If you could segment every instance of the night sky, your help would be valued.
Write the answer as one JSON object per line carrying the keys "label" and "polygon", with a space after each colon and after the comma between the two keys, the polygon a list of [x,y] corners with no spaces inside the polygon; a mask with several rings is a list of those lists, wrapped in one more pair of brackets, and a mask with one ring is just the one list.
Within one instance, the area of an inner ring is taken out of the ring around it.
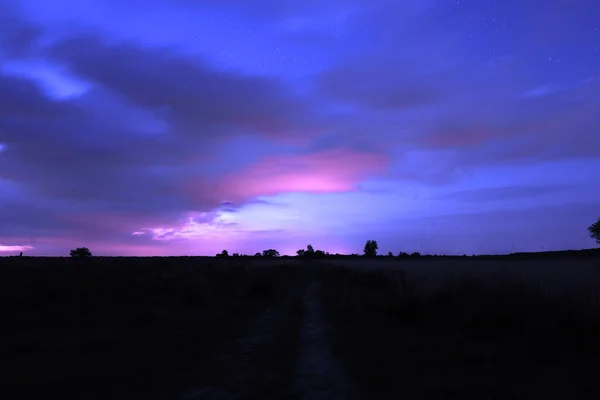
{"label": "night sky", "polygon": [[308,244],[331,253],[361,253],[366,239],[378,240],[380,253],[403,251],[442,254],[476,254],[587,248],[595,246],[585,229],[600,216],[600,2],[596,0],[196,0],[0,0],[0,254],[67,255],[71,248],[86,246],[96,255],[212,255],[223,250],[252,254],[272,247],[287,255]]}

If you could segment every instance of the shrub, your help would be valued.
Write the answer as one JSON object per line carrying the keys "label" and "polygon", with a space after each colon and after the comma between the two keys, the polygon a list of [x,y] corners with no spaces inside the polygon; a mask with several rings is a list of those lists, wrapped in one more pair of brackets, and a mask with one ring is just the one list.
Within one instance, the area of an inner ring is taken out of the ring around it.
{"label": "shrub", "polygon": [[79,247],[81,248],[77,248],[70,251],[70,256],[74,258],[88,258],[92,256],[91,252],[88,248],[84,247]]}
{"label": "shrub", "polygon": [[374,257],[377,255],[378,245],[377,241],[373,240],[368,240],[365,245],[364,248],[364,255],[367,257]]}
{"label": "shrub", "polygon": [[267,249],[269,250],[264,250],[262,254],[263,257],[279,257],[280,255],[280,254],[277,250],[273,249]]}
{"label": "shrub", "polygon": [[227,250],[223,250],[222,252],[216,255],[216,257],[221,258],[229,257],[228,251]]}

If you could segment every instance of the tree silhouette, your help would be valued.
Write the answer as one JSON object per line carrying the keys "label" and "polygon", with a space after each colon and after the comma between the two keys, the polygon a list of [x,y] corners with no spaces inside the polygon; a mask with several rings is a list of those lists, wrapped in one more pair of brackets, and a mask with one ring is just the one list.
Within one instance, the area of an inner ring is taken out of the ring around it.
{"label": "tree silhouette", "polygon": [[315,251],[312,245],[308,243],[306,250],[302,249],[301,249],[296,252],[297,256],[302,257],[321,257],[325,255],[324,251],[319,250]]}
{"label": "tree silhouette", "polygon": [[280,255],[280,254],[277,250],[271,249],[267,249],[269,250],[264,250],[262,254],[263,257],[279,257]]}
{"label": "tree silhouette", "polygon": [[77,248],[70,251],[70,256],[74,258],[87,258],[92,256],[91,252],[88,248],[84,247],[79,247],[81,248]]}
{"label": "tree silhouette", "polygon": [[373,240],[367,240],[367,241],[364,247],[364,255],[367,257],[375,257],[377,254],[378,246],[377,241]]}
{"label": "tree silhouette", "polygon": [[589,226],[588,229],[591,238],[596,239],[596,243],[600,245],[600,217],[596,222]]}
{"label": "tree silhouette", "polygon": [[216,257],[222,258],[226,257],[229,257],[228,251],[227,250],[223,250],[222,252],[216,255]]}

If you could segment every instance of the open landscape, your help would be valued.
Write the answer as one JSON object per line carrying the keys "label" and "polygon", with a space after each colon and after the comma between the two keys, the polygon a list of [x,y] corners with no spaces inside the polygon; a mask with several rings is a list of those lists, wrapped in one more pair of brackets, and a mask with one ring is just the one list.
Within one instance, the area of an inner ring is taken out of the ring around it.
{"label": "open landscape", "polygon": [[597,398],[600,393],[597,375],[600,365],[600,259],[595,251],[582,256],[560,257],[547,255],[528,259],[460,257],[403,259],[384,257],[305,259],[294,257],[229,257],[225,259],[202,257],[95,257],[88,258],[0,257],[0,303],[3,327],[0,354],[0,386],[4,398],[42,398],[50,394],[62,398],[113,399],[249,399],[490,398]]}
{"label": "open landscape", "polygon": [[195,400],[257,400],[600,399],[600,0],[128,0],[0,0],[0,400]]}

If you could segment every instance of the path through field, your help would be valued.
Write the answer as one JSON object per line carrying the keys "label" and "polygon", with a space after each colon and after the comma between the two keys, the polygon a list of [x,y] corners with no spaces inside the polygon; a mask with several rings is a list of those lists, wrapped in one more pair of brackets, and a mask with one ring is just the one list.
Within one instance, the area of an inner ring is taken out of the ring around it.
{"label": "path through field", "polygon": [[[302,291],[292,294],[286,304],[278,304],[267,309],[255,319],[245,332],[226,348],[222,352],[216,365],[214,384],[196,388],[184,395],[183,399],[296,399],[309,400],[332,399],[349,399],[352,392],[349,382],[344,370],[334,360],[326,335],[326,325],[323,319],[322,306],[318,295],[321,288],[320,282],[314,280]],[[281,358],[287,355],[287,359]]]}
{"label": "path through field", "polygon": [[[236,266],[210,265],[198,269],[194,260],[174,260],[170,266],[163,260],[132,260],[130,264],[103,259],[102,265],[85,269],[57,260],[59,268],[0,269],[0,289],[5,340],[0,341],[0,398],[11,398],[10,393],[21,393],[21,398],[41,398],[50,391],[65,399],[250,399],[295,399],[299,400],[397,398],[449,398],[482,397],[511,398],[517,394],[562,394],[564,398],[600,398],[596,396],[578,396],[571,391],[576,387],[582,393],[600,393],[595,373],[600,367],[600,324],[595,315],[599,305],[597,297],[591,298],[588,312],[575,313],[568,307],[571,298],[559,296],[557,305],[521,291],[521,286],[470,285],[471,277],[479,274],[496,283],[496,262],[482,265],[479,272],[472,263],[462,265],[426,263],[410,265],[382,262],[382,267],[321,265],[316,263]],[[503,276],[534,291],[542,283],[545,290],[560,281],[558,264],[530,282],[523,278],[535,275],[520,264],[506,264],[520,272]],[[578,289],[583,302],[587,284],[598,294],[599,273],[585,262],[578,267],[569,261],[565,266],[570,272],[587,270],[591,273],[571,280],[569,286]],[[423,293],[447,284],[447,292],[423,297],[419,287],[423,276],[430,276]],[[446,278],[454,275],[470,284],[461,286]]]}
{"label": "path through field", "polygon": [[321,285],[318,281],[308,287],[304,300],[304,314],[296,379],[293,393],[297,398],[309,400],[318,399],[349,399],[353,392],[347,375],[342,367],[337,363],[332,354],[326,335],[326,327],[323,317],[322,305],[319,296]]}

